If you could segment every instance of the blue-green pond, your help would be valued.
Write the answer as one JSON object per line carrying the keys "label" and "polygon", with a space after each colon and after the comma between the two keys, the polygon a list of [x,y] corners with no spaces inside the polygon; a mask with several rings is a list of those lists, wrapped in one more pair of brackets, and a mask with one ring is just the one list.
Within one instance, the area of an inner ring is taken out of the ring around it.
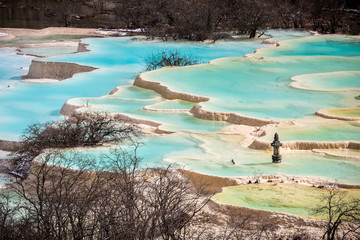
{"label": "blue-green pond", "polygon": [[[322,141],[360,141],[359,122],[325,121],[314,115],[317,110],[331,108],[352,108],[359,107],[359,74],[353,72],[360,72],[360,39],[356,37],[340,36],[309,36],[309,33],[299,33],[288,31],[273,31],[274,40],[282,40],[279,47],[272,47],[268,44],[261,44],[261,40],[221,41],[214,44],[204,43],[146,41],[142,39],[134,40],[130,38],[93,38],[83,39],[82,43],[88,44],[89,52],[63,55],[43,59],[39,61],[69,62],[92,66],[99,69],[91,72],[76,74],[70,79],[54,83],[28,83],[17,81],[17,83],[0,90],[0,139],[16,140],[26,126],[32,123],[61,119],[60,110],[65,102],[84,107],[77,111],[98,111],[123,114],[136,119],[147,120],[160,124],[161,129],[177,133],[169,135],[146,136],[141,140],[145,143],[139,148],[139,156],[143,158],[143,166],[164,166],[171,164],[205,174],[224,176],[248,176],[256,173],[269,174],[279,173],[300,176],[322,177],[329,180],[355,184],[360,184],[360,162],[354,158],[331,157],[306,151],[283,151],[283,162],[279,164],[271,164],[271,152],[248,149],[245,145],[257,136],[235,132],[223,134],[232,127],[230,123],[197,119],[188,112],[195,104],[187,101],[165,99],[153,91],[131,86],[135,78],[144,68],[144,57],[158,50],[167,49],[176,49],[200,58],[205,64],[187,67],[166,68],[142,74],[144,79],[159,82],[173,91],[208,97],[210,101],[198,103],[206,110],[212,112],[229,112],[239,115],[277,121],[295,121],[294,127],[273,129],[280,132],[281,140]],[[20,73],[20,64],[28,68],[30,57],[16,55],[28,64],[19,62],[8,67],[1,61],[0,70],[2,81],[7,82]],[[293,86],[293,76],[307,76],[306,80],[311,82],[311,90]],[[79,149],[81,153],[91,154],[98,157],[102,154],[109,152],[109,148]],[[264,139],[270,142],[273,132],[269,131]],[[119,90],[114,94],[108,95],[116,86]],[[8,57],[0,54],[1,60]],[[248,126],[249,132],[256,129]],[[230,164],[231,159],[235,161],[235,165]],[[252,54],[256,49],[265,48],[256,52]],[[307,123],[302,119],[311,119]],[[9,50],[11,56],[15,51]]]}

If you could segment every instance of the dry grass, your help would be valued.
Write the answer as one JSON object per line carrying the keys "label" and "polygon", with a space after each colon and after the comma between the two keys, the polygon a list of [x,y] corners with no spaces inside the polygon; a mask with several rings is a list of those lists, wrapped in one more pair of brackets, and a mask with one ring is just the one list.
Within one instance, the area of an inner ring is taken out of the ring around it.
{"label": "dry grass", "polygon": [[198,191],[202,194],[207,195],[212,195],[221,192],[223,187],[229,186],[233,186],[238,185],[236,181],[233,179],[207,175],[197,173],[181,169],[177,170],[186,178],[190,180],[190,181],[197,191]]}

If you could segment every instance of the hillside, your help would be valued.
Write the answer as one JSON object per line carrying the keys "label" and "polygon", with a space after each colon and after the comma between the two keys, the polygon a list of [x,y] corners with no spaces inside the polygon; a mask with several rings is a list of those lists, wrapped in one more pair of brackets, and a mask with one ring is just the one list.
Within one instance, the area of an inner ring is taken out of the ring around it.
{"label": "hillside", "polygon": [[34,0],[1,0],[0,5],[0,27],[33,28],[40,28],[60,26],[103,28],[142,28],[149,37],[161,37],[165,40],[170,39],[187,39],[197,41],[208,39],[216,39],[228,37],[224,32],[232,31],[241,34],[249,34],[250,37],[254,37],[257,30],[264,28],[303,28],[324,33],[333,33],[360,34],[360,2],[353,0],[322,0],[318,1],[304,0],[231,0],[227,1],[217,0],[180,0],[176,1],[170,0],[136,0],[132,1],[120,0],[50,0],[46,1]]}

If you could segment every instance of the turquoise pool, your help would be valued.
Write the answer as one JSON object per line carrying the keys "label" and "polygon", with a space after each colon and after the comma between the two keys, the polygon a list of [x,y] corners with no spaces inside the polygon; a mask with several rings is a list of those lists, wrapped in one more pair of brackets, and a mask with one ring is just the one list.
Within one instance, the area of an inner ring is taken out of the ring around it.
{"label": "turquoise pool", "polygon": [[[269,142],[274,131],[281,131],[281,140],[292,140],[335,141],[344,140],[359,141],[359,124],[339,121],[321,123],[314,113],[321,109],[359,107],[359,74],[353,73],[360,71],[360,39],[346,36],[311,36],[307,33],[293,35],[291,31],[273,32],[274,39],[281,39],[280,47],[262,49],[253,54],[256,49],[269,46],[257,41],[220,41],[215,44],[180,42],[162,42],[138,40],[128,38],[82,39],[83,43],[89,44],[90,52],[65,55],[41,59],[41,61],[69,62],[92,66],[99,68],[92,72],[77,74],[71,78],[57,83],[24,83],[17,80],[18,84],[0,90],[0,139],[16,140],[28,124],[61,119],[60,110],[66,101],[76,105],[86,107],[78,111],[98,111],[125,114],[133,118],[152,121],[161,124],[161,129],[176,132],[170,135],[148,136],[142,139],[144,143],[139,149],[139,156],[143,158],[143,166],[165,166],[169,164],[202,173],[221,176],[250,176],[258,173],[265,174],[280,173],[301,176],[321,177],[334,181],[359,184],[360,162],[356,159],[350,159],[331,157],[304,151],[283,151],[283,164],[271,164],[271,152],[251,150],[243,146],[246,137],[239,134],[224,134],[224,128],[232,126],[228,123],[197,119],[188,112],[195,103],[178,100],[166,100],[153,91],[131,86],[135,78],[144,68],[143,57],[159,49],[177,49],[198,57],[206,64],[187,67],[167,68],[142,74],[144,78],[153,81],[159,82],[174,91],[207,97],[209,101],[200,103],[204,109],[213,112],[229,112],[246,116],[279,121],[288,120],[296,122],[296,127],[273,129],[263,138]],[[312,85],[310,90],[293,86],[292,76],[307,76]],[[79,149],[81,153],[93,155],[96,159],[101,155],[109,152],[109,148]],[[19,73],[19,69],[9,71],[5,66],[2,71],[9,75],[3,79],[7,81]],[[306,118],[317,118],[316,122],[304,123]],[[118,85],[120,90],[112,95],[107,95]],[[235,159],[236,165],[231,165],[231,159]],[[0,54],[0,58],[5,59],[7,57]],[[333,72],[339,73],[335,78]],[[31,58],[27,58],[28,65]]]}
{"label": "turquoise pool", "polygon": [[[31,58],[24,56],[17,56],[14,50],[1,50],[0,55],[0,75],[6,87],[11,79],[16,79],[18,84],[12,87],[1,90],[0,99],[0,139],[17,140],[19,136],[27,125],[37,122],[53,121],[61,119],[60,110],[63,104],[69,99],[77,97],[95,97],[105,95],[117,86],[132,84],[137,74],[144,69],[144,57],[159,50],[166,49],[180,49],[197,57],[204,62],[221,57],[242,56],[260,47],[266,47],[259,41],[222,41],[214,44],[182,42],[163,42],[139,40],[134,41],[130,38],[91,38],[81,41],[89,46],[90,52],[79,53],[40,59],[44,61],[63,61],[89,65],[100,68],[90,73],[76,74],[73,78],[55,83],[29,83],[19,82],[21,75],[26,74],[26,70],[19,71],[20,67],[29,67]],[[8,67],[8,59],[15,63],[13,67]]]}

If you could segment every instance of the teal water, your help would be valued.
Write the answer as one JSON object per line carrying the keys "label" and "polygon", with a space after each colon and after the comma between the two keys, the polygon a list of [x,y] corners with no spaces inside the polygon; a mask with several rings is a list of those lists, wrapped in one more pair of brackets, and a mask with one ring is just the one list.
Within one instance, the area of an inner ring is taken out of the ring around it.
{"label": "teal water", "polygon": [[[228,177],[235,176],[242,176],[269,175],[279,173],[298,176],[322,177],[328,180],[345,183],[356,184],[360,184],[360,162],[357,160],[328,157],[315,154],[305,151],[290,151],[283,152],[283,163],[274,165],[271,161],[271,152],[263,151],[255,151],[240,146],[237,142],[212,135],[207,135],[187,134],[181,133],[162,136],[149,136],[142,139],[143,145],[139,147],[137,154],[141,159],[141,167],[156,167],[161,166],[165,167],[169,165],[205,174]],[[112,148],[90,148],[80,149],[75,152],[92,157],[98,162],[104,155],[112,156],[112,151],[116,146]],[[236,165],[231,164],[231,159],[235,159]],[[68,151],[69,156],[75,151]]]}
{"label": "teal water", "polygon": [[[140,147],[137,150],[137,156],[140,161],[140,167],[166,167],[171,163],[164,162],[163,159],[179,156],[190,156],[194,154],[202,152],[198,147],[201,142],[185,134],[179,134],[167,135],[163,137],[161,136],[148,136],[141,139]],[[81,148],[74,150],[73,149],[63,150],[62,153],[70,157],[79,154],[88,158],[92,159],[98,163],[101,167],[102,161],[107,162],[107,157],[112,158],[114,155],[114,150],[118,150],[122,149],[131,152],[133,148],[132,145],[122,144],[114,145],[110,147],[88,148]]]}
{"label": "teal water", "polygon": [[360,89],[360,72],[330,72],[332,73],[305,75],[302,75],[295,78],[299,81],[299,84],[305,86],[305,88],[312,90],[329,91],[329,90],[334,91],[339,91],[351,89],[356,89],[354,88]]}
{"label": "teal water", "polygon": [[118,91],[112,94],[113,97],[118,97],[124,99],[152,99],[160,97],[154,91],[137,87],[132,85],[128,85],[130,86],[123,86],[118,88]]}
{"label": "teal water", "polygon": [[192,108],[195,104],[196,103],[186,101],[178,100],[166,100],[168,101],[163,101],[157,104],[156,104],[149,106],[147,106],[151,109],[160,110],[160,111],[167,110],[187,110]]}
{"label": "teal water", "polygon": [[[60,110],[63,104],[69,99],[77,97],[95,97],[105,95],[117,86],[126,85],[130,85],[140,71],[144,70],[144,57],[152,53],[162,49],[180,49],[186,53],[190,53],[205,62],[221,57],[236,56],[241,56],[263,46],[260,42],[248,41],[229,41],[218,42],[214,44],[182,42],[178,42],[134,41],[129,38],[111,38],[105,39],[96,38],[83,40],[83,43],[90,44],[91,52],[80,53],[60,56],[42,60],[75,62],[81,64],[85,64],[102,68],[89,73],[76,74],[73,78],[56,83],[24,83],[18,84],[12,88],[1,91],[0,98],[0,139],[16,140],[23,131],[26,126],[33,123],[57,120],[61,119]],[[6,81],[14,77],[19,78],[17,69],[9,69],[5,63],[8,56],[4,56],[0,61],[2,66],[0,76],[7,74]],[[28,59],[30,58],[23,56],[18,57]],[[29,64],[29,60],[27,60],[27,67]]]}
{"label": "teal water", "polygon": [[[172,90],[208,97],[212,100],[200,104],[207,110],[226,112],[234,112],[242,115],[270,119],[299,119],[313,115],[319,109],[335,107],[352,107],[359,106],[359,101],[354,97],[359,95],[358,91],[336,92],[308,91],[290,86],[291,78],[296,75],[333,72],[338,71],[360,71],[360,54],[353,56],[350,52],[357,52],[357,46],[346,42],[342,45],[337,36],[335,41],[325,41],[321,44],[333,50],[329,53],[310,55],[311,51],[302,55],[296,52],[287,53],[280,57],[269,59],[260,59],[262,51],[248,58],[232,58],[216,60],[209,64],[180,68],[167,68],[160,70],[146,73],[144,78],[155,81],[167,86]],[[207,139],[202,138],[202,142],[199,146],[189,148],[176,156],[164,156],[157,152],[157,147],[153,145],[151,151],[165,162],[183,166],[187,169],[202,173],[221,176],[249,176],[259,173],[268,175],[278,173],[301,176],[323,177],[329,180],[356,184],[360,182],[359,174],[360,166],[358,161],[346,159],[323,156],[304,151],[287,152],[283,154],[283,164],[271,164],[271,152],[249,150],[236,144],[236,140],[224,141],[212,136]],[[283,141],[297,140],[310,141],[360,141],[360,129],[357,123],[334,121],[322,124],[312,123],[299,124],[294,127],[272,129],[265,138],[270,142],[274,132],[279,132]],[[107,109],[111,112],[119,112],[144,119],[149,119],[161,122],[166,126],[168,118],[181,129],[195,131],[184,124],[184,120],[178,121],[174,114],[147,112],[142,110],[143,106],[168,104],[162,100],[149,98],[146,102],[137,102],[132,99],[121,100],[108,97],[100,99],[87,99],[92,107],[103,109]],[[330,84],[329,88],[335,87],[339,88],[348,87],[348,83],[357,85],[359,79],[350,73],[339,74],[340,79],[335,86]],[[265,49],[265,53],[276,52],[282,48]],[[326,85],[327,78],[318,82],[314,79],[315,84]],[[231,159],[235,159],[235,166],[230,163]],[[307,46],[309,39],[305,39],[303,43]],[[172,109],[178,109],[176,103]],[[153,115],[161,116],[157,120]],[[342,46],[346,50],[341,53]],[[136,107],[129,107],[132,103]]]}
{"label": "teal water", "polygon": [[240,57],[250,52],[254,51],[258,48],[267,47],[267,45],[261,44],[261,41],[242,40],[236,41],[219,41],[213,44],[212,43],[184,42],[177,42],[147,41],[143,39],[139,39],[133,41],[129,38],[108,38],[102,39],[92,38],[82,39],[82,43],[89,44],[87,48],[91,51],[89,52],[67,55],[51,58],[42,59],[40,60],[45,61],[72,62],[85,65],[90,65],[96,67],[107,67],[120,66],[124,70],[133,70],[136,66],[138,72],[144,69],[145,64],[143,59],[150,54],[163,50],[178,49],[182,54],[187,54],[199,59],[199,61],[205,63],[217,58],[227,57],[231,57],[235,56]]}
{"label": "teal water", "polygon": [[[82,98],[72,99],[70,103],[84,106],[89,105],[92,107],[83,109],[83,111],[97,112],[118,113],[125,114],[133,118],[152,121],[162,125],[160,129],[171,131],[179,131],[179,130],[195,132],[217,132],[230,124],[222,122],[204,120],[193,118],[189,113],[183,112],[166,112],[150,111],[144,110],[144,107],[152,106],[155,104],[162,104],[165,102],[157,95],[155,95],[153,91],[146,90],[134,87],[124,87],[120,92],[114,95],[110,95],[97,98]],[[183,103],[181,106],[185,109],[189,110],[194,104],[187,104]],[[143,92],[145,94],[136,99],[135,97]],[[173,103],[170,107],[177,107]],[[145,98],[147,95],[149,98]]]}
{"label": "teal water", "polygon": [[21,52],[27,55],[33,55],[41,57],[49,57],[67,54],[74,53],[77,51],[77,47],[73,47],[69,46],[71,47],[51,47],[33,48],[26,48],[21,50]]}
{"label": "teal water", "polygon": [[85,35],[61,34],[47,34],[49,35],[28,36],[17,36],[16,38],[12,39],[0,39],[0,47],[15,47],[20,46],[26,44],[38,44],[59,41],[70,41],[77,42],[81,39],[89,36]]}
{"label": "teal water", "polygon": [[[186,169],[205,174],[228,177],[237,176],[242,176],[269,175],[278,173],[297,176],[318,177],[322,177],[330,181],[334,181],[352,184],[359,184],[360,180],[359,173],[360,168],[358,159],[353,160],[338,158],[334,158],[312,154],[305,152],[289,152],[283,153],[283,159],[281,164],[273,164],[271,161],[271,153],[248,151],[244,150],[241,154],[219,158],[202,158],[198,157],[190,158],[182,158],[166,159],[171,163],[178,163],[179,166],[183,165]],[[234,158],[236,165],[231,165],[230,160]]]}
{"label": "teal water", "polygon": [[[266,29],[268,30],[264,30],[265,35],[262,35],[266,37],[271,37],[271,38],[267,40],[271,41],[281,41],[285,40],[296,39],[311,36],[311,33],[308,31],[298,31],[294,29]],[[261,32],[263,31],[258,31]]]}
{"label": "teal water", "polygon": [[[238,139],[234,139],[230,136],[225,135],[209,136],[200,136],[192,135],[197,139],[202,141],[201,147],[203,154],[195,154],[191,157],[187,157],[179,156],[174,158],[166,159],[169,162],[178,163],[186,167],[187,169],[206,174],[221,176],[253,176],[261,174],[266,175],[280,173],[299,176],[309,176],[313,177],[318,176],[326,178],[329,180],[350,183],[360,183],[360,178],[359,174],[360,166],[359,160],[352,160],[339,158],[335,158],[317,155],[307,151],[282,151],[282,155],[283,159],[281,164],[273,164],[271,161],[271,151],[259,151],[253,150],[243,147]],[[235,165],[231,164],[231,159],[234,159]]]}
{"label": "teal water", "polygon": [[269,142],[273,142],[273,137],[276,132],[279,134],[281,141],[334,141],[332,142],[341,141],[360,141],[360,122],[355,122],[339,121],[335,120],[331,121],[330,120],[325,123],[309,122],[301,124],[298,124],[294,126],[273,128],[267,131],[265,136],[259,139]]}
{"label": "teal water", "polygon": [[[178,132],[171,135],[144,137],[144,144],[139,150],[139,156],[144,159],[143,164],[151,166],[164,166],[171,163],[177,166],[202,173],[223,176],[250,176],[257,173],[268,174],[281,173],[302,176],[319,176],[332,180],[349,183],[360,183],[359,170],[359,161],[339,158],[333,158],[300,151],[283,153],[283,164],[271,164],[271,152],[255,151],[241,146],[242,139],[224,139],[217,133],[230,124],[221,122],[207,121],[193,118],[190,114],[182,112],[163,112],[145,111],[144,107],[169,110],[174,109],[190,109],[194,104],[178,101],[166,101],[154,92],[134,87],[121,87],[117,93],[107,96],[109,92],[117,86],[126,86],[131,85],[136,76],[144,67],[143,57],[159,49],[179,49],[198,57],[205,62],[215,58],[241,56],[263,46],[259,42],[245,41],[227,41],[210,44],[205,43],[132,41],[128,38],[111,38],[107,39],[86,39],[82,42],[89,44],[90,52],[58,56],[41,60],[71,62],[98,67],[94,72],[76,74],[73,78],[57,83],[21,83],[0,92],[0,139],[16,139],[29,123],[61,119],[59,112],[63,104],[69,99],[75,104],[86,106],[82,111],[101,111],[126,114],[134,118],[149,120],[162,124],[161,129]],[[360,60],[359,47],[355,38],[341,37],[316,37],[288,36],[297,40],[287,41],[281,47],[262,50],[243,58],[229,58],[213,61],[209,64],[179,68],[168,68],[144,74],[146,78],[163,83],[173,90],[208,97],[212,100],[200,104],[207,110],[223,112],[232,112],[243,115],[269,119],[300,119],[313,115],[318,109],[341,107],[358,107],[360,103],[357,98],[359,91],[336,92],[310,91],[291,87],[291,77],[296,75],[345,71],[360,71]],[[343,122],[339,126],[331,124],[311,127],[285,129],[281,134],[281,140],[359,140],[359,126],[350,124],[346,128]],[[81,151],[99,156],[110,149],[86,149]],[[231,159],[235,159],[235,166],[230,163]]]}
{"label": "teal water", "polygon": [[[243,115],[261,118],[273,119],[282,118],[297,118],[312,115],[319,109],[339,107],[355,107],[359,105],[358,101],[348,93],[311,92],[289,86],[291,82],[290,78],[295,75],[321,73],[332,71],[356,71],[360,69],[360,57],[349,57],[313,56],[311,57],[279,58],[275,60],[249,60],[245,58],[221,59],[212,63],[194,67],[165,69],[148,73],[147,77],[163,83],[176,91],[181,91],[203,96],[210,97],[211,101],[202,104],[207,110],[233,112]],[[191,53],[206,62],[214,58],[225,56],[241,56],[263,45],[257,42],[242,41],[226,42],[219,42],[215,44],[191,43],[132,41],[128,38],[110,38],[108,39],[86,39],[82,42],[89,44],[90,52],[66,55],[41,60],[74,62],[93,66],[101,68],[90,73],[77,74],[73,78],[57,83],[22,83],[11,89],[6,89],[0,96],[0,113],[1,117],[0,134],[7,139],[16,139],[26,126],[34,122],[61,119],[59,112],[60,108],[68,99],[76,97],[94,97],[108,94],[115,86],[131,84],[137,73],[143,69],[143,57],[157,49],[176,48]],[[107,106],[111,111],[128,109],[128,112],[139,114],[153,120],[160,121],[161,116],[157,113],[148,113],[138,109],[143,106],[137,105],[137,109],[130,109],[126,106],[121,106],[120,102],[128,104],[125,100],[115,102],[109,97],[107,100],[90,100]],[[335,44],[332,48],[342,48],[339,44],[339,37],[335,37],[336,41],[330,41],[328,36],[326,44]],[[148,98],[148,96],[132,96],[129,92],[120,98]],[[297,44],[308,44],[308,37],[303,40],[295,40]],[[282,47],[266,51],[268,52],[278,52]],[[344,48],[348,49],[348,41],[344,42]],[[315,42],[320,41],[318,37],[314,37]],[[110,106],[113,101],[114,106]]]}
{"label": "teal water", "polygon": [[256,60],[250,61],[246,58],[238,58],[217,60],[212,63],[194,67],[182,68],[169,68],[146,73],[145,78],[162,83],[174,91],[209,97],[210,101],[201,104],[207,110],[226,112],[233,112],[241,115],[269,119],[292,119],[312,115],[320,109],[339,107],[354,107],[359,105],[359,101],[348,96],[351,95],[356,96],[355,92],[350,93],[338,92],[337,93],[308,91],[291,87],[291,77],[295,75],[339,71],[355,71],[360,70],[360,57],[347,58],[329,57],[300,57],[291,59],[283,58],[266,61]]}
{"label": "teal water", "polygon": [[305,31],[293,29],[264,29],[266,30],[261,30],[259,31],[260,33],[263,32],[266,34],[271,36],[272,37],[306,37],[311,35],[312,34],[308,31],[304,30]]}
{"label": "teal water", "polygon": [[350,157],[356,158],[360,158],[360,150],[344,149],[318,149],[317,151],[321,153],[326,153],[334,155]]}
{"label": "teal water", "polygon": [[292,41],[285,41],[281,43],[279,48],[275,51],[267,51],[261,52],[261,55],[268,57],[298,56],[333,56],[354,57],[358,57],[360,54],[360,42],[359,38],[355,37],[339,35],[332,35],[330,36],[316,36],[307,38],[303,38],[298,40]]}
{"label": "teal water", "polygon": [[[28,70],[27,67],[29,66],[31,61],[32,57],[24,56],[18,56],[16,50],[10,49],[0,49],[0,95],[4,90],[4,88],[8,88],[9,85],[12,86],[15,84],[19,83],[21,79],[21,76],[26,74]],[[22,68],[26,68],[27,69],[20,69]]]}

